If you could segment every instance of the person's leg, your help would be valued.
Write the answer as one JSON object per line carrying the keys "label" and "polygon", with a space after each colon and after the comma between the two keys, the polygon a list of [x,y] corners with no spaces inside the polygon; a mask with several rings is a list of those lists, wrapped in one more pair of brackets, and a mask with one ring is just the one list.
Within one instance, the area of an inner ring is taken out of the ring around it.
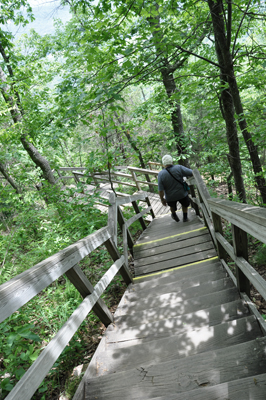
{"label": "person's leg", "polygon": [[179,200],[180,203],[182,207],[183,215],[183,220],[184,222],[188,221],[188,215],[187,217],[188,208],[189,204],[190,206],[190,200],[188,196],[187,196],[184,198]]}
{"label": "person's leg", "polygon": [[171,214],[171,218],[175,220],[177,222],[179,222],[179,219],[176,213],[177,207],[176,202],[168,202],[169,208],[170,206]]}

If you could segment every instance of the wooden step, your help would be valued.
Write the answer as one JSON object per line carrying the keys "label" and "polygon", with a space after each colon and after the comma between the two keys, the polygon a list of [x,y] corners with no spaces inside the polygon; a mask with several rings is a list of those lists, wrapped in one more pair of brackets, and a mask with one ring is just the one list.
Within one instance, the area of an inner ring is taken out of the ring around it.
{"label": "wooden step", "polygon": [[196,220],[192,220],[187,223],[180,224],[173,220],[172,220],[170,215],[163,218],[158,218],[158,221],[152,223],[142,234],[139,238],[136,243],[137,245],[141,243],[153,241],[166,238],[178,234],[189,234],[193,232],[191,231],[199,230],[205,226]]}
{"label": "wooden step", "polygon": [[157,271],[167,270],[168,269],[186,265],[186,264],[199,263],[200,261],[209,259],[217,256],[216,250],[214,249],[212,244],[212,246],[206,246],[209,248],[205,250],[200,250],[196,253],[188,254],[185,252],[180,252],[179,258],[173,258],[164,260],[159,262],[155,262],[147,265],[136,267],[134,264],[135,274],[137,276],[153,273]]}
{"label": "wooden step", "polygon": [[[181,296],[182,300],[187,299],[216,291],[223,290],[227,288],[234,287],[234,283],[230,277],[220,279],[209,282],[205,282],[200,285],[184,287],[176,282],[158,288],[154,287],[148,288],[142,291],[142,297],[138,291],[137,293],[131,292],[126,292],[119,303],[119,307],[132,302],[132,306],[138,307],[135,303],[141,304],[139,305],[147,304],[149,308],[153,307],[153,302],[157,302],[158,299],[161,305],[161,301],[169,302],[169,299],[174,302],[176,295]],[[138,300],[142,299],[142,301]]]}
{"label": "wooden step", "polygon": [[[168,395],[167,400],[266,400],[266,374],[259,374],[261,375],[250,376],[246,378],[240,379],[235,380],[221,384],[210,387],[205,387],[180,394]],[[160,397],[154,397],[153,400],[166,400],[165,396]]]}
{"label": "wooden step", "polygon": [[145,257],[139,258],[134,260],[134,268],[142,268],[147,265],[155,264],[168,261],[172,259],[176,259],[182,257],[190,255],[194,255],[194,256],[198,253],[203,252],[207,250],[214,250],[213,242],[210,240],[200,243],[196,243],[196,239],[190,240],[186,241],[192,245],[188,246],[183,246],[179,248],[174,248],[170,251],[157,254],[153,255],[151,249],[149,256],[147,250]]}
{"label": "wooden step", "polygon": [[116,316],[127,314],[127,312],[134,314],[137,312],[139,313],[139,317],[148,318],[152,318],[153,315],[160,314],[170,318],[173,314],[173,312],[176,317],[176,307],[178,307],[178,315],[187,314],[199,310],[208,308],[212,305],[213,306],[225,303],[231,302],[240,298],[238,290],[235,288],[231,288],[217,292],[205,295],[197,298],[193,298],[188,300],[176,302],[170,302],[162,306],[158,310],[157,307],[144,310],[137,310],[129,306],[122,306],[117,309],[115,315]]}
{"label": "wooden step", "polygon": [[173,245],[179,246],[183,241],[197,237],[208,235],[209,233],[208,229],[205,227],[201,227],[199,228],[191,231],[187,231],[179,233],[175,233],[172,235],[167,236],[167,234],[162,240],[162,238],[158,240],[150,238],[150,240],[144,241],[139,240],[134,246],[133,251],[134,249],[134,257],[138,258],[138,254],[144,251],[154,248],[164,248],[162,247],[174,244]]}
{"label": "wooden step", "polygon": [[[232,302],[221,305],[213,306],[207,309],[201,310],[196,311],[191,313],[175,316],[174,314],[167,318],[163,313],[159,313],[154,315],[150,318],[143,319],[143,313],[139,317],[139,313],[122,315],[123,316],[115,316],[114,325],[119,329],[125,329],[143,324],[152,324],[156,322],[156,321],[165,320],[169,318],[176,318],[176,323],[185,325],[189,325],[198,323],[200,328],[204,325],[212,326],[238,318],[249,315],[249,308],[245,304],[243,300],[237,300]],[[175,314],[178,314],[178,308],[175,312]],[[180,321],[178,323],[177,319]]]}
{"label": "wooden step", "polygon": [[143,282],[148,282],[154,285],[160,283],[173,282],[173,280],[179,279],[179,280],[193,277],[197,277],[201,274],[206,274],[210,272],[214,272],[217,270],[221,270],[225,271],[225,270],[218,258],[211,260],[206,260],[192,264],[184,266],[184,265],[176,269],[168,271],[160,271],[156,273],[150,275],[144,276],[139,276],[134,279],[134,283],[139,284]]}
{"label": "wooden step", "polygon": [[134,260],[139,259],[156,255],[160,255],[179,248],[185,248],[202,243],[209,242],[211,241],[211,237],[208,232],[204,230],[204,234],[199,235],[198,232],[193,232],[198,234],[193,237],[188,238],[183,236],[178,236],[169,242],[165,243],[166,241],[160,242],[156,245],[152,244],[148,249],[146,246],[134,246]]}
{"label": "wooden step", "polygon": [[[266,337],[254,340],[213,351],[208,351],[204,353],[188,357],[181,360],[176,360],[150,365],[144,365],[130,370],[95,378],[89,379],[85,385],[85,399],[89,400],[97,398],[98,400],[105,399],[112,400],[151,399],[155,397],[163,396],[168,400],[168,395],[177,394],[191,391],[200,388],[214,386],[218,384],[225,383],[238,379],[242,379],[248,376],[252,376],[266,372]],[[207,336],[201,340],[207,341],[211,338]],[[264,389],[266,394],[266,383],[264,380]]]}
{"label": "wooden step", "polygon": [[[207,313],[201,312],[203,313],[198,312],[170,318],[158,320],[153,322],[142,323],[132,326],[126,326],[125,324],[121,327],[114,325],[109,329],[106,338],[108,342],[112,342],[125,341],[139,339],[152,340],[152,338],[159,338],[193,331],[204,327],[213,326],[212,320],[209,322],[205,317]],[[221,324],[221,320],[217,322],[218,318],[222,316],[220,311],[215,317],[214,315],[214,321]],[[212,316],[211,311],[208,316],[208,317]],[[216,312],[218,307],[214,307]]]}
{"label": "wooden step", "polygon": [[165,307],[168,303],[171,306],[175,305],[177,307],[183,303],[187,301],[187,302],[197,297],[213,293],[217,294],[220,291],[234,287],[234,284],[231,278],[225,278],[217,281],[207,282],[197,286],[191,287],[181,290],[177,292],[165,293],[157,296],[155,290],[147,291],[147,297],[142,299],[141,301],[138,301],[138,296],[132,293],[129,297],[123,296],[120,302],[118,307],[117,312],[121,309],[123,310],[123,314],[151,308],[155,308]]}
{"label": "wooden step", "polygon": [[139,340],[114,343],[106,343],[99,348],[94,355],[90,376],[98,376],[110,373],[124,370],[143,365],[154,364],[167,361],[181,359],[197,354],[200,354],[210,350],[221,349],[237,344],[249,341],[261,336],[261,331],[253,315],[249,317],[240,319],[236,321],[228,322],[213,326],[209,330],[207,327],[193,332],[188,336],[187,333],[148,341]]}
{"label": "wooden step", "polygon": [[158,278],[151,281],[141,283],[137,283],[129,285],[125,293],[126,298],[131,293],[138,294],[139,298],[146,297],[146,291],[151,290],[156,288],[157,295],[169,292],[174,291],[174,289],[179,287],[183,289],[194,286],[197,286],[204,283],[210,282],[224,278],[228,276],[226,271],[223,269],[218,267],[216,271],[210,272],[206,274],[201,274],[197,276],[191,276],[186,279],[180,279],[176,276],[172,275],[171,279],[162,279]]}

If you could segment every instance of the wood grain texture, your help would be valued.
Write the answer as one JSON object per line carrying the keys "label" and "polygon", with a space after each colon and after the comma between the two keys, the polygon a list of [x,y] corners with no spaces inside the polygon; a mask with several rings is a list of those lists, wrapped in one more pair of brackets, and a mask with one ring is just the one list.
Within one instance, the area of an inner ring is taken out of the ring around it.
{"label": "wood grain texture", "polygon": [[38,293],[75,265],[87,255],[111,237],[107,227],[105,227],[81,240],[71,245],[32,267],[21,274],[15,277],[6,283],[0,286],[0,322],[1,322],[19,308],[25,304]]}
{"label": "wood grain texture", "polygon": [[143,318],[152,318],[153,315],[160,314],[165,316],[165,317],[169,316],[176,315],[176,308],[178,305],[178,311],[179,315],[193,312],[197,310],[204,309],[208,308],[211,303],[213,306],[232,301],[240,299],[238,290],[234,288],[218,291],[217,293],[213,293],[194,298],[187,300],[182,301],[178,300],[166,303],[158,308],[158,304],[153,308],[145,309],[138,311],[129,305],[119,307],[116,311],[115,316],[118,316],[126,314],[130,311],[131,314],[139,313],[139,317],[143,316]]}
{"label": "wood grain texture", "polygon": [[138,276],[151,273],[158,271],[165,270],[176,267],[189,264],[198,262],[202,260],[206,260],[206,259],[215,257],[217,255],[216,250],[211,247],[207,250],[196,253],[185,255],[179,255],[181,257],[154,263],[153,264],[135,267],[135,276]]}
{"label": "wood grain texture", "polygon": [[[210,387],[223,383],[232,381],[236,379],[240,379],[266,372],[266,359],[264,355],[266,351],[266,344],[265,337],[257,340],[231,346],[227,348],[210,351],[179,360],[150,365],[142,365],[134,369],[89,380],[86,385],[85,392],[85,399],[90,400],[95,398],[102,399],[118,400],[141,399],[151,399],[157,396],[164,396],[166,399],[168,394],[188,393],[190,391],[204,387]],[[265,391],[266,393],[266,384],[264,383]]]}

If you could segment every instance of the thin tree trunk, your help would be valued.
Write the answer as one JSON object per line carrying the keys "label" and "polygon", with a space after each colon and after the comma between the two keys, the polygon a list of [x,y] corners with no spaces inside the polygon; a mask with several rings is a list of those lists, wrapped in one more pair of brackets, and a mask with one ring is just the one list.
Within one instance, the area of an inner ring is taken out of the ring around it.
{"label": "thin tree trunk", "polygon": [[[49,163],[46,158],[42,156],[31,142],[27,139],[25,133],[20,139],[23,146],[32,160],[36,165],[42,169],[44,177],[50,184],[55,185],[56,183]],[[0,68],[0,80],[2,84],[0,89],[4,98],[10,109],[10,113],[13,120],[15,124],[22,122],[22,115],[21,106],[22,105],[18,104],[19,100],[19,95],[16,96],[17,100],[16,102],[10,93],[10,88],[6,81],[6,77],[1,67]]]}
{"label": "thin tree trunk", "polygon": [[14,180],[8,173],[4,165],[0,161],[0,171],[5,178],[15,190],[17,194],[22,194],[22,192],[19,186]]}
{"label": "thin tree trunk", "polygon": [[[122,122],[121,118],[118,115],[116,111],[115,110],[115,115],[121,127],[123,132],[125,135],[129,143],[132,148],[136,153],[138,156],[139,161],[141,166],[141,168],[146,169],[145,163],[143,159],[142,154],[140,150],[132,139],[129,132],[125,127]],[[147,182],[152,183],[148,174],[145,174],[145,175]],[[153,193],[154,191],[154,189],[152,185],[149,185],[149,191]]]}
{"label": "thin tree trunk", "polygon": [[227,25],[227,33],[225,28],[226,24],[223,9],[223,0],[218,0],[215,2],[212,0],[208,0],[208,3],[211,14],[216,44],[216,48],[220,49],[222,60],[222,64],[220,64],[221,73],[226,76],[226,81],[228,82],[235,110],[238,117],[238,124],[241,130],[245,142],[248,149],[253,168],[256,183],[261,195],[263,203],[266,204],[266,183],[264,178],[257,147],[254,143],[251,135],[247,128],[247,123],[245,117],[241,99],[235,75],[232,57],[230,52],[231,30],[231,26]]}

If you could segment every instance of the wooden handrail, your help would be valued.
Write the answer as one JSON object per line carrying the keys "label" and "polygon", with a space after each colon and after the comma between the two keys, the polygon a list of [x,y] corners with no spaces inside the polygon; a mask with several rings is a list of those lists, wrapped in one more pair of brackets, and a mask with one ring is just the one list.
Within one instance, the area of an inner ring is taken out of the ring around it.
{"label": "wooden handrail", "polygon": [[[115,197],[114,193],[109,193],[109,200],[110,204],[109,208],[108,225],[62,250],[0,286],[0,322],[4,321],[9,316],[57,279],[65,273],[84,299],[71,316],[16,385],[6,398],[8,400],[21,398],[29,400],[37,389],[53,365],[90,311],[93,310],[100,319],[106,326],[113,321],[113,316],[104,302],[100,297],[118,272],[119,272],[127,285],[133,282],[128,266],[128,242],[131,246],[133,242],[128,227],[137,220],[141,220],[142,229],[146,228],[143,218],[144,213],[150,212],[154,216],[149,200],[144,192],[121,198]],[[78,265],[79,261],[96,249],[104,244],[114,262],[94,288]],[[122,226],[124,255],[120,255],[116,245],[117,241],[117,219]],[[137,214],[126,221],[120,208],[120,204],[131,204]],[[140,212],[136,202],[140,200],[145,201],[149,204],[146,209]]]}
{"label": "wooden handrail", "polygon": [[[207,188],[198,170],[193,170],[193,177],[188,180],[189,185],[191,185],[194,196],[192,199],[192,207],[198,206],[201,210],[204,218],[205,223],[209,230],[213,239],[214,243],[217,248],[218,254],[223,264],[232,276],[232,272],[226,262],[227,255],[235,262],[236,268],[236,276],[234,280],[240,291],[244,299],[249,299],[248,305],[251,302],[249,298],[250,283],[252,283],[262,297],[266,300],[266,280],[260,276],[248,261],[248,254],[247,249],[248,245],[247,234],[251,235],[263,243],[266,243],[266,212],[265,208],[235,202],[222,199],[211,198]],[[224,237],[221,217],[226,220],[231,224],[233,242],[232,246]],[[259,313],[255,313],[262,328],[266,335],[266,323]],[[198,199],[195,195],[194,184],[198,193]],[[255,307],[250,307],[252,312]]]}
{"label": "wooden handrail", "polygon": [[[153,187],[157,187],[157,182],[149,182],[138,178],[137,174],[148,176],[157,177],[159,171],[128,166],[129,167],[125,167],[131,174],[121,172],[111,171],[109,174],[109,171],[104,171],[87,174],[78,171],[86,171],[86,167],[62,167],[58,168],[57,172],[59,176],[56,180],[56,182],[72,179],[76,181],[78,177],[89,177],[94,179],[95,181],[110,182],[110,176],[113,183],[116,183],[132,187],[136,187],[137,191],[142,191],[141,185],[148,185],[151,189],[149,190],[153,191]],[[61,175],[60,171],[65,172],[71,171],[73,175],[71,176],[69,175],[65,176]],[[126,178],[126,181],[123,181],[115,179],[117,177]],[[149,162],[148,165],[152,164],[161,165],[160,163],[153,163]],[[131,183],[127,181],[133,182]]]}

